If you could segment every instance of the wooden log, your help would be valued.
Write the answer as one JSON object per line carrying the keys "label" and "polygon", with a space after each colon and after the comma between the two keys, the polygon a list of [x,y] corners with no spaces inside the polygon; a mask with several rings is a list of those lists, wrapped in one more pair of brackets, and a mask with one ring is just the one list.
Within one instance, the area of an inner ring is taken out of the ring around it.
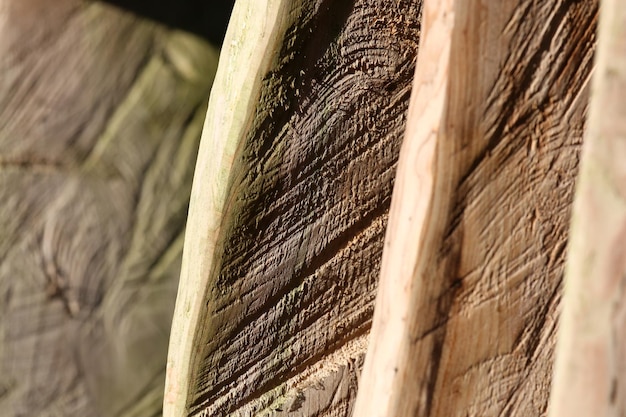
{"label": "wooden log", "polygon": [[626,8],[621,1],[603,0],[601,4],[597,57],[589,115],[573,212],[567,261],[562,319],[560,328],[550,412],[550,417],[615,416],[626,416],[626,322],[624,312],[624,290],[626,282]]}
{"label": "wooden log", "polygon": [[354,415],[383,417],[416,416],[541,416],[547,411],[554,342],[569,215],[591,74],[597,3],[554,0],[542,2],[503,1],[497,2],[425,0],[423,32],[410,112],[394,193],[382,264],[381,279],[370,342]]}
{"label": "wooden log", "polygon": [[240,0],[235,5],[207,115],[194,182],[183,259],[183,266],[170,347],[164,411],[166,417],[194,415],[231,416],[270,415],[345,416],[351,413],[369,329],[393,179],[404,125],[418,42],[420,1],[325,0],[275,1]]}
{"label": "wooden log", "polygon": [[209,91],[217,61],[217,51],[201,41],[94,2],[31,0],[0,0],[0,411],[6,417],[29,416],[151,416],[161,413],[167,343],[179,271],[183,230],[191,185],[192,173]]}

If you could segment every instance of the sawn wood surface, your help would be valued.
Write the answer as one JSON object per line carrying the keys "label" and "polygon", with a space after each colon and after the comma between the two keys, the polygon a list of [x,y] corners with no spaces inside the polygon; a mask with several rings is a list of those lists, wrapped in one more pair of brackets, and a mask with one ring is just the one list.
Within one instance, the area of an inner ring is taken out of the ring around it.
{"label": "sawn wood surface", "polygon": [[370,326],[394,175],[404,128],[419,38],[420,1],[321,0],[260,2],[250,0],[237,2],[223,48],[214,90],[211,97],[194,181],[181,278],[169,354],[165,416],[347,416],[351,413]]}
{"label": "sawn wood surface", "polygon": [[360,417],[448,417],[545,416],[547,412],[570,213],[588,99],[597,16],[597,1],[556,1],[532,2],[512,0],[494,2],[425,0],[420,48],[407,126],[393,197],[374,321],[354,415]]}

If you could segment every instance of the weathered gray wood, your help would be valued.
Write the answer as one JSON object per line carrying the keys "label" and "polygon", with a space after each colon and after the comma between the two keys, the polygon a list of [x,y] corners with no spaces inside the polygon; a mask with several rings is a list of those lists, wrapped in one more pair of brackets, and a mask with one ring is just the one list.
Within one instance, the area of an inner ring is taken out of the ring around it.
{"label": "weathered gray wood", "polygon": [[[257,415],[348,416],[352,408],[369,329],[393,179],[405,118],[418,43],[420,2],[407,0],[395,1],[268,1],[267,5],[251,0],[237,2],[225,43],[216,85],[212,94],[194,182],[181,279],[169,355],[165,415],[250,416]],[[235,116],[225,116],[224,106],[243,102]],[[220,144],[216,157],[205,149]],[[225,172],[229,172],[227,189],[223,190]],[[256,47],[265,60],[252,53]]]}
{"label": "weathered gray wood", "polygon": [[626,29],[626,8],[621,1],[601,0],[598,47],[589,115],[574,206],[567,261],[562,319],[560,328],[550,412],[551,417],[626,416],[626,324],[624,312],[624,287],[626,283]]}
{"label": "weathered gray wood", "polygon": [[439,417],[494,416],[540,416],[546,414],[570,207],[586,108],[595,34],[597,3],[564,1],[524,2],[516,0],[492,2],[427,0],[424,7],[423,51],[420,51],[408,128],[396,182],[370,344],[360,386],[355,415],[383,417],[408,416]]}
{"label": "weathered gray wood", "polygon": [[167,342],[182,248],[182,235],[195,156],[217,57],[215,50],[202,42],[97,3],[68,0],[7,0],[0,3],[0,411],[1,416],[154,416],[161,410]]}

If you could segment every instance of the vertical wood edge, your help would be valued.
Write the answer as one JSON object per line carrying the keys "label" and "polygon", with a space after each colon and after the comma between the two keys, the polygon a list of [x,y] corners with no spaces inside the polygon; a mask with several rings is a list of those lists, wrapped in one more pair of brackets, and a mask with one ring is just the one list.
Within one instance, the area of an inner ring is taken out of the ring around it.
{"label": "vertical wood edge", "polygon": [[187,407],[188,387],[194,361],[194,345],[200,312],[204,305],[204,297],[213,264],[227,190],[236,151],[243,139],[259,98],[261,82],[277,53],[280,41],[287,25],[288,2],[284,0],[270,0],[264,3],[251,0],[238,0],[235,4],[225,38],[205,120],[195,171],[185,238],[180,279],[169,344],[163,412],[165,417],[183,416]]}
{"label": "vertical wood edge", "polygon": [[399,402],[412,400],[405,398],[397,398],[395,387],[403,383],[403,368],[406,339],[409,333],[407,320],[416,283],[414,276],[421,250],[428,239],[434,211],[437,141],[443,118],[448,80],[450,50],[454,20],[453,0],[447,0],[442,2],[426,0],[423,6],[422,32],[405,136],[401,151],[392,200],[389,223],[386,234],[380,278],[372,329],[353,416],[394,416]]}

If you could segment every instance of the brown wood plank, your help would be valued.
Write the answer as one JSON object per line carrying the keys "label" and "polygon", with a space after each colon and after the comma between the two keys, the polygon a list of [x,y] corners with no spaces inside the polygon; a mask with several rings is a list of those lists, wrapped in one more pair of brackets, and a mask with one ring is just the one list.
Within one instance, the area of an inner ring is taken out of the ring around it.
{"label": "brown wood plank", "polygon": [[179,269],[183,230],[191,185],[192,173],[209,90],[217,62],[217,51],[194,38],[158,26],[99,3],[64,0],[11,0],[2,2],[0,14],[0,406],[2,416],[153,416],[161,411],[167,343]]}
{"label": "brown wood plank", "polygon": [[597,55],[587,129],[581,159],[581,168],[576,191],[566,269],[562,319],[560,328],[550,412],[550,417],[615,416],[626,415],[626,358],[624,302],[624,288],[626,277],[626,28],[626,7],[619,1],[601,0]]}
{"label": "brown wood plank", "polygon": [[597,3],[561,1],[442,2],[426,0],[424,10],[425,21],[409,123],[394,193],[370,346],[361,380],[355,416],[402,416],[540,416],[546,414],[570,207],[584,122],[595,35]]}
{"label": "brown wood plank", "polygon": [[[234,50],[221,57],[217,86],[229,81],[235,90],[230,94],[213,92],[195,178],[185,250],[181,291],[178,299],[168,369],[166,416],[197,415],[261,415],[350,416],[372,314],[379,266],[395,168],[404,126],[418,43],[420,1],[332,1],[270,2],[255,14],[256,1],[237,2],[223,50],[233,45],[246,49],[245,35],[269,61],[260,62]],[[217,151],[218,158],[202,151],[236,131],[225,148],[237,148],[233,165]],[[242,101],[252,103],[233,128],[230,119],[222,119],[225,105]],[[243,24],[264,28],[256,34],[240,34]],[[231,170],[227,192],[221,193],[223,170]],[[269,30],[279,34],[275,40],[263,38]],[[224,197],[217,207],[207,196]],[[239,66],[250,73],[236,79]],[[237,85],[258,88],[242,92]],[[251,61],[236,61],[244,55]]]}

